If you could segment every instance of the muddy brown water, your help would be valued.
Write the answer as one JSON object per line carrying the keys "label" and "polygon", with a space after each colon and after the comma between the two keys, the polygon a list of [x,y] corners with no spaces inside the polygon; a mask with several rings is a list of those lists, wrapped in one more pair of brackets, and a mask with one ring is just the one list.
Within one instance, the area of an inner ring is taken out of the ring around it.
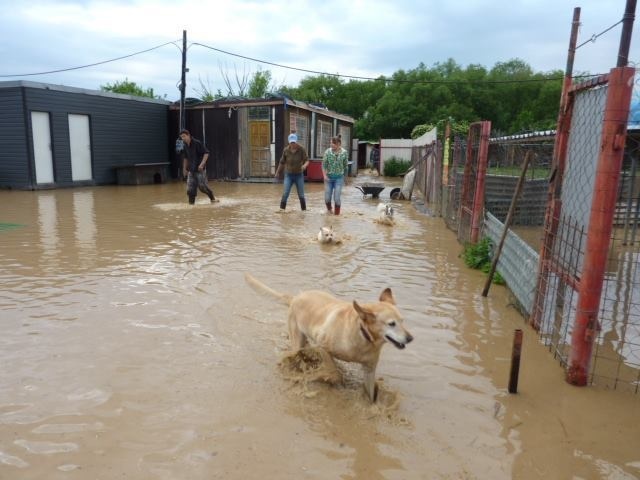
{"label": "muddy brown water", "polygon": [[[487,298],[481,296],[485,276],[467,269],[459,257],[462,249],[441,219],[421,214],[408,202],[395,202],[397,223],[393,228],[375,223],[375,202],[350,185],[343,192],[343,216],[325,215],[320,184],[306,184],[309,211],[300,212],[294,188],[286,214],[277,212],[282,184],[211,183],[221,202],[211,205],[200,194],[196,206],[187,206],[183,184],[97,187],[34,192],[0,191],[0,329],[0,479],[9,479],[475,479],[640,479],[640,397],[628,393],[570,386],[564,382],[563,371],[510,304],[506,289],[493,285]],[[285,307],[252,291],[243,280],[246,271],[279,290],[292,293],[317,287],[349,300],[373,301],[386,286],[391,287],[415,341],[402,351],[386,345],[376,374],[382,391],[377,405],[367,402],[356,366],[344,364],[344,382],[331,386],[283,368],[287,345]],[[517,395],[507,394],[512,337],[518,327],[525,333]],[[343,242],[335,246],[320,246],[314,238],[322,225],[331,225]]]}

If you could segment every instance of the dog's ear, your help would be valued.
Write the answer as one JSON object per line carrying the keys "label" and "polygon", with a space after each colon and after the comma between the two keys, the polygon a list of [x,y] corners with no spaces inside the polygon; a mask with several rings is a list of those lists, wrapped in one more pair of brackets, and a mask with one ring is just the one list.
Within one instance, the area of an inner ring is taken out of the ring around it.
{"label": "dog's ear", "polygon": [[372,332],[369,328],[370,325],[374,323],[376,318],[374,314],[367,309],[361,307],[354,299],[353,305],[359,316],[361,320],[360,326],[360,330],[362,334],[366,340],[372,343],[374,342],[374,336]]}
{"label": "dog's ear", "polygon": [[391,289],[387,287],[381,294],[379,300],[382,302],[386,302],[395,305],[396,303],[392,293]]}
{"label": "dog's ear", "polygon": [[368,323],[375,321],[375,314],[369,310],[361,306],[354,299],[353,304],[354,308],[363,322]]}

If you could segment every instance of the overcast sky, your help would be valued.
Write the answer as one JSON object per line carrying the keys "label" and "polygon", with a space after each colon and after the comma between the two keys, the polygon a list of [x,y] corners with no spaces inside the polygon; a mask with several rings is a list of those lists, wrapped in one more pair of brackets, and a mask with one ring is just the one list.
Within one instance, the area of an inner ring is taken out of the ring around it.
{"label": "overcast sky", "polygon": [[[479,64],[489,69],[497,63],[520,57],[536,71],[565,70],[573,7],[581,7],[581,26],[577,43],[589,42],[576,51],[574,72],[606,73],[616,65],[621,24],[602,34],[622,19],[626,0],[363,0],[335,1],[273,0],[239,1],[152,0],[18,1],[0,0],[2,11],[0,18],[0,81],[24,80],[92,89],[127,78],[172,101],[178,99],[183,29],[187,31],[187,97],[195,97],[203,82],[213,93],[219,88],[226,94],[221,71],[233,80],[261,69],[271,71],[273,84],[295,86],[308,73],[272,65],[352,76],[373,77],[416,68],[421,62],[430,67],[451,57],[460,65]],[[79,67],[137,53],[164,44],[154,50],[124,59],[61,73],[34,75],[29,74]],[[634,38],[629,57],[630,65],[640,64],[640,43]],[[239,55],[229,55],[197,44]],[[637,23],[634,27],[635,38],[640,34]],[[240,57],[247,57],[269,63],[261,63]]]}

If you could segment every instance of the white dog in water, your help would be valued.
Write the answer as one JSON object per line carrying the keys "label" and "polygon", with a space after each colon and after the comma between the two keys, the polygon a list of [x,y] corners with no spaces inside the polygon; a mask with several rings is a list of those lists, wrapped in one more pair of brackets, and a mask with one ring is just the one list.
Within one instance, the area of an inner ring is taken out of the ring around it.
{"label": "white dog in water", "polygon": [[325,244],[338,243],[334,233],[332,226],[328,227],[321,227],[318,233],[317,238],[318,242]]}
{"label": "white dog in water", "polygon": [[377,207],[378,217],[378,223],[380,223],[392,226],[395,222],[394,217],[394,209],[391,204],[379,203]]}

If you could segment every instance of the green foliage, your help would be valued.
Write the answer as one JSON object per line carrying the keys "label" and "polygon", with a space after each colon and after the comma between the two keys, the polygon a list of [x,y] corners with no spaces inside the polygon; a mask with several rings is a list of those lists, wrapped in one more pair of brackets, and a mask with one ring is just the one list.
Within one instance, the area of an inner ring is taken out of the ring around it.
{"label": "green foliage", "polygon": [[447,123],[449,123],[450,133],[453,136],[462,136],[466,138],[469,128],[469,122],[465,121],[457,121],[452,118],[444,118],[435,122],[435,124],[424,124],[415,126],[411,133],[411,138],[414,139],[419,137],[425,133],[431,131],[434,127],[437,128],[437,135],[441,142],[444,138]]}
{"label": "green foliage", "polygon": [[318,76],[308,76],[302,79],[297,87],[293,88],[283,88],[282,92],[293,98],[310,103],[319,104],[325,104],[328,108],[345,113],[349,113],[342,110],[337,110],[334,103],[332,101],[343,84],[339,77],[331,75],[320,75]]}
{"label": "green foliage", "polygon": [[[498,63],[489,69],[475,63],[464,67],[449,59],[429,67],[421,62],[415,69],[397,71],[390,77],[381,76],[371,80],[345,80],[337,75],[326,74],[304,77],[296,87],[272,85],[271,71],[259,70],[253,74],[236,75],[237,88],[232,85],[231,79],[225,78],[227,89],[226,95],[248,96],[254,98],[262,98],[269,93],[277,91],[297,100],[323,105],[332,110],[355,118],[353,138],[376,141],[382,138],[416,138],[436,125],[439,137],[443,138],[446,123],[449,122],[452,135],[466,137],[469,124],[482,120],[491,120],[493,134],[508,135],[525,131],[552,129],[556,126],[563,74],[561,70],[546,72],[536,72],[524,61],[518,58]],[[201,99],[211,100],[223,97],[219,89],[216,94],[201,81]]]}
{"label": "green foliage", "polygon": [[390,159],[385,161],[384,166],[383,175],[389,177],[393,177],[402,175],[406,173],[411,166],[411,162],[407,160],[399,159],[395,157],[391,157]]}
{"label": "green foliage", "polygon": [[[478,269],[485,273],[489,273],[492,264],[491,251],[492,246],[491,241],[488,237],[484,237],[482,240],[475,244],[467,243],[464,248],[463,255],[464,264],[473,269]],[[505,283],[504,278],[496,271],[494,274],[492,282],[496,284],[504,285]]]}
{"label": "green foliage", "polygon": [[254,73],[253,76],[249,82],[248,89],[248,98],[263,98],[269,93],[270,89],[271,79],[272,79],[270,70],[263,71],[260,69]]}
{"label": "green foliage", "polygon": [[434,124],[424,124],[420,125],[416,125],[411,132],[411,136],[410,134],[411,139],[414,139],[418,138],[426,133],[430,131],[434,128]]}
{"label": "green foliage", "polygon": [[153,88],[147,88],[145,89],[134,82],[128,80],[126,77],[125,80],[111,84],[101,85],[100,88],[101,91],[109,91],[109,92],[125,94],[136,96],[144,97],[161,99],[162,97],[154,95]]}
{"label": "green foliage", "polygon": [[544,73],[536,72],[523,60],[517,59],[497,63],[490,69],[476,63],[463,67],[451,59],[428,67],[421,62],[416,69],[396,71],[392,76],[363,81],[353,80],[346,82],[333,75],[307,76],[295,88],[285,87],[281,91],[295,99],[326,105],[329,109],[352,116],[356,120],[354,138],[377,140],[381,138],[415,138],[429,126],[437,126],[439,136],[443,136],[445,122],[450,121],[452,135],[466,136],[469,124],[481,120],[491,120],[493,131],[505,135],[526,131],[555,128],[562,85],[563,72],[559,70]]}

